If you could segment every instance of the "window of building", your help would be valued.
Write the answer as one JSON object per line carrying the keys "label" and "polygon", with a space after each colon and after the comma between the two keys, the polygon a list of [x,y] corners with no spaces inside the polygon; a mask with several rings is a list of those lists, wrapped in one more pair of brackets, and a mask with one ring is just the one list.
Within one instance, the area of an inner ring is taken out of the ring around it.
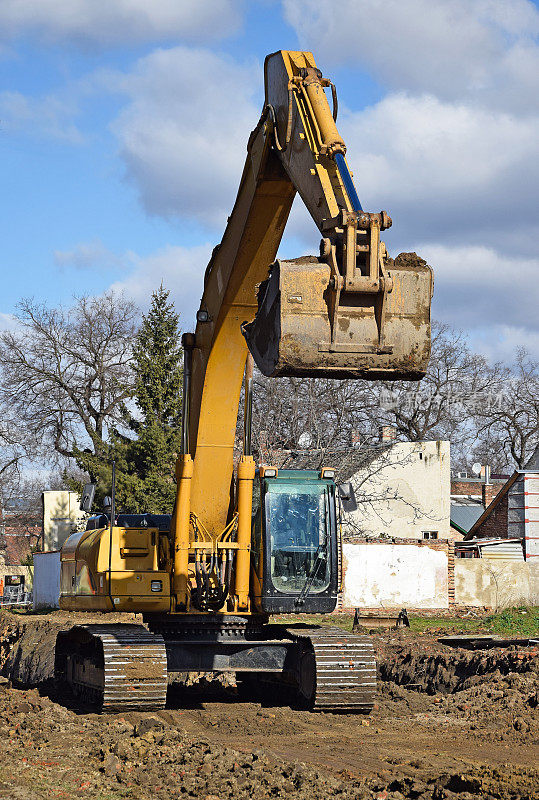
{"label": "window of building", "polygon": [[438,531],[422,531],[422,538],[425,539],[438,539]]}

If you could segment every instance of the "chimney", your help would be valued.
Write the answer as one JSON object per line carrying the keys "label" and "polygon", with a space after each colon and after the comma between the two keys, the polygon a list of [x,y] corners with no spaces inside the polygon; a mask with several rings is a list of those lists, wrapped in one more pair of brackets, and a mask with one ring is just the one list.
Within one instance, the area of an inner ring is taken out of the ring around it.
{"label": "chimney", "polygon": [[496,494],[496,492],[491,482],[490,477],[490,467],[485,465],[484,470],[484,481],[482,485],[482,503],[485,509],[489,506]]}
{"label": "chimney", "polygon": [[379,427],[379,440],[381,443],[386,444],[394,442],[396,438],[396,429],[392,426],[388,425],[384,425]]}

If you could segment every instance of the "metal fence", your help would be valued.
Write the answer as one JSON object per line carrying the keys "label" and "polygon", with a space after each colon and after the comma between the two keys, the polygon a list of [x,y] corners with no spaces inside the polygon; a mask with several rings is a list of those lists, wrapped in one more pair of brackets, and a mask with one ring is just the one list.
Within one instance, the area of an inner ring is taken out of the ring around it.
{"label": "metal fence", "polygon": [[25,591],[24,584],[14,586],[5,586],[2,597],[0,597],[0,607],[9,606],[23,606],[32,605],[33,601],[32,591]]}

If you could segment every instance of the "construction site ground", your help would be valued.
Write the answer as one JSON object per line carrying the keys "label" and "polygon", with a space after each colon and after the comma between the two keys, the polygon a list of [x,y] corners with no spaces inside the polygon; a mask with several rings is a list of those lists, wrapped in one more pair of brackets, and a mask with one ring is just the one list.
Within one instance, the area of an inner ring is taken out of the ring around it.
{"label": "construction site ground", "polygon": [[[0,687],[0,798],[135,798],[156,800],[194,797],[209,800],[232,798],[281,798],[320,800],[330,797],[387,800],[418,798],[473,800],[481,798],[539,798],[539,653],[531,646],[472,651],[440,645],[438,637],[463,627],[459,620],[412,617],[412,629],[386,630],[373,634],[379,665],[379,689],[376,707],[371,715],[311,713],[284,706],[285,694],[271,686],[246,703],[231,680],[216,680],[211,676],[174,676],[164,711],[105,715],[84,712],[69,702],[66,692],[52,681],[54,643],[57,631],[81,622],[127,621],[125,615],[77,615],[61,612],[20,614],[0,611],[0,653],[2,677]],[[516,611],[532,636],[538,618],[533,609]],[[335,614],[330,621],[349,628],[352,618]],[[474,617],[475,630],[481,631],[481,618]]]}

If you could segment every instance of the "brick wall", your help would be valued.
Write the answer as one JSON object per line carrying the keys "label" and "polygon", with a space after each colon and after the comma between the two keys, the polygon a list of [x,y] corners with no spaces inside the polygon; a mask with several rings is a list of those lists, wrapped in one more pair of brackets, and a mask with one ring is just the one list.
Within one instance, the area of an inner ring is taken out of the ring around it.
{"label": "brick wall", "polygon": [[448,543],[448,602],[450,607],[455,605],[455,544],[454,540],[449,540]]}
{"label": "brick wall", "polygon": [[436,550],[447,552],[449,547],[449,539],[431,539],[403,538],[399,537],[381,538],[358,536],[347,539],[347,543],[358,544],[372,543],[389,545],[394,544],[413,546],[426,547]]}
{"label": "brick wall", "polygon": [[474,538],[508,538],[508,494],[506,493],[501,499],[485,520],[474,532]]}
{"label": "brick wall", "polygon": [[[472,495],[481,496],[485,485],[480,479],[453,479],[451,482],[451,495]],[[495,497],[505,484],[507,480],[493,480],[490,484],[486,485],[487,494],[490,498],[489,502]]]}
{"label": "brick wall", "polygon": [[495,497],[496,497],[500,489],[491,484],[482,484],[482,502],[484,507],[487,508]]}

